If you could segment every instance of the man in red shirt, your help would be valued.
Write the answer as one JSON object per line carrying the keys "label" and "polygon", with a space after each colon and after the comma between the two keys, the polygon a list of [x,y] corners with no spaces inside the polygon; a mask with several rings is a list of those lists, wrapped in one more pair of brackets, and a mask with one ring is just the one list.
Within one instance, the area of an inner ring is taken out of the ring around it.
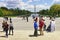
{"label": "man in red shirt", "polygon": [[44,20],[41,16],[41,19],[39,21],[39,25],[40,31],[40,35],[44,35],[43,31],[44,21]]}

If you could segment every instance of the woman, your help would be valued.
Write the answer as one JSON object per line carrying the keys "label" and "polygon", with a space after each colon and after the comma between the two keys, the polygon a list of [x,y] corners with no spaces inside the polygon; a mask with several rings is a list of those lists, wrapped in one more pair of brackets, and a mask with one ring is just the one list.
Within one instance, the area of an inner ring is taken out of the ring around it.
{"label": "woman", "polygon": [[4,19],[2,25],[3,31],[5,31],[5,23]]}
{"label": "woman", "polygon": [[55,31],[55,22],[52,18],[51,23],[51,32]]}
{"label": "woman", "polygon": [[47,32],[51,32],[55,31],[55,22],[52,18],[50,22],[50,23],[47,29]]}

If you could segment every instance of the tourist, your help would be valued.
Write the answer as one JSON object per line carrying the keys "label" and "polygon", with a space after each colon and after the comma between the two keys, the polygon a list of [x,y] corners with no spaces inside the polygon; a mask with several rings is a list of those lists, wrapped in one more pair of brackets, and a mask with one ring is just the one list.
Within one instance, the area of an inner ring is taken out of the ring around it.
{"label": "tourist", "polygon": [[5,26],[6,37],[8,37],[8,26],[9,26],[7,22],[5,22],[4,28]]}
{"label": "tourist", "polygon": [[46,21],[44,19],[44,31],[46,31]]}
{"label": "tourist", "polygon": [[10,18],[9,30],[9,36],[12,30],[12,34],[13,36],[13,31],[14,27],[13,29],[12,19]]}
{"label": "tourist", "polygon": [[40,35],[44,35],[43,30],[44,22],[43,17],[42,15],[39,21],[39,25],[40,31]]}
{"label": "tourist", "polygon": [[51,32],[55,31],[55,22],[53,18],[51,21]]}
{"label": "tourist", "polygon": [[26,16],[26,19],[28,23],[28,16]]}
{"label": "tourist", "polygon": [[46,30],[47,32],[51,32],[51,21],[50,23]]}
{"label": "tourist", "polygon": [[34,21],[34,36],[38,37],[37,36],[38,33],[37,32],[38,27],[36,18]]}
{"label": "tourist", "polygon": [[4,17],[4,20],[7,21],[8,21],[8,17]]}
{"label": "tourist", "polygon": [[5,22],[4,19],[2,25],[3,31],[5,31],[5,25],[4,27],[5,23]]}
{"label": "tourist", "polygon": [[55,31],[55,23],[54,19],[51,19],[50,23],[47,29],[47,32],[51,32]]}

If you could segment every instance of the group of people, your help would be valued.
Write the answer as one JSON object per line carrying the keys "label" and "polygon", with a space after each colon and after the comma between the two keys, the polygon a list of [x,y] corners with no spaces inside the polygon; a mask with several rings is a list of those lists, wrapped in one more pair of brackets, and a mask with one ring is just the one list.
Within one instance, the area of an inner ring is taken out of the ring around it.
{"label": "group of people", "polygon": [[12,19],[10,18],[9,22],[10,21],[8,25],[8,18],[9,17],[4,17],[4,19],[2,25],[3,30],[6,34],[6,36],[7,38],[9,33],[9,36],[12,30],[12,34],[13,36],[13,31],[14,27],[13,29]]}
{"label": "group of people", "polygon": [[52,32],[55,31],[55,23],[53,18],[52,18],[48,27],[46,29],[46,24],[44,18],[43,20],[43,16],[42,15],[39,19],[39,23],[38,24],[38,20],[37,16],[34,20],[34,36],[36,36],[37,38],[38,34],[38,27],[39,29],[41,37],[43,34],[44,36],[44,31],[43,33],[44,30],[48,32]]}
{"label": "group of people", "polygon": [[[55,23],[53,18],[52,18],[48,27],[47,28],[46,30],[46,24],[44,18],[43,20],[43,16],[42,15],[39,19],[39,23],[38,20],[38,18],[36,17],[34,17],[34,36],[36,36],[37,38],[38,34],[38,29],[39,27],[40,35],[44,35],[44,31],[43,33],[44,30],[48,32],[52,32],[55,31]],[[4,17],[4,19],[2,25],[3,30],[6,34],[6,37],[8,37],[8,33],[10,35],[12,31],[12,36],[13,34],[13,28],[14,30],[13,26],[11,17],[10,16],[9,23],[8,25],[8,17]]]}

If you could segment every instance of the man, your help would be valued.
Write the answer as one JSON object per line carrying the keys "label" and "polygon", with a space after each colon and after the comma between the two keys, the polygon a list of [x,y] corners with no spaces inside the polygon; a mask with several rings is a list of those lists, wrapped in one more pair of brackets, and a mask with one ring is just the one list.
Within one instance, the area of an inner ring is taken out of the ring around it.
{"label": "man", "polygon": [[10,18],[9,30],[9,36],[12,30],[12,34],[13,36],[13,31],[14,27],[13,29],[12,19]]}
{"label": "man", "polygon": [[26,16],[27,21],[28,23],[28,16]]}
{"label": "man", "polygon": [[5,22],[4,28],[5,26],[6,37],[8,37],[8,26],[9,26],[7,22]]}
{"label": "man", "polygon": [[37,36],[38,34],[37,31],[38,27],[36,18],[34,21],[34,36],[38,37]]}
{"label": "man", "polygon": [[40,31],[40,35],[44,35],[43,30],[44,22],[43,17],[43,15],[39,21],[39,25]]}

